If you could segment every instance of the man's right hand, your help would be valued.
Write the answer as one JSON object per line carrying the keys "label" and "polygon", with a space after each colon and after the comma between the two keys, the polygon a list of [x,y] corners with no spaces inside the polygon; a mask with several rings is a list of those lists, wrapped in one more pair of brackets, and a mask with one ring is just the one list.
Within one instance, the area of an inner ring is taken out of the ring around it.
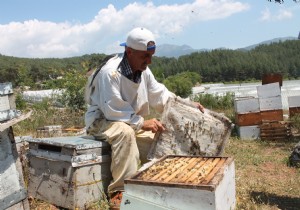
{"label": "man's right hand", "polygon": [[151,132],[155,133],[159,131],[164,131],[165,129],[165,128],[161,122],[154,118],[153,119],[147,120],[145,120],[143,125],[142,129],[146,131],[153,131]]}

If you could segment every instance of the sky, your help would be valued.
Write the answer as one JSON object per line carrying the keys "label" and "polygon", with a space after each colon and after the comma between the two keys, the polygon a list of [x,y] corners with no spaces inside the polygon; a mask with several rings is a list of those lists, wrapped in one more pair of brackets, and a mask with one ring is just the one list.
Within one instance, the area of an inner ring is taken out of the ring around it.
{"label": "sky", "polygon": [[124,48],[118,45],[126,40],[128,32],[135,27],[145,27],[154,33],[157,45],[169,44],[176,45],[187,45],[195,49],[213,49],[220,48],[235,49],[245,47],[275,38],[288,37],[298,37],[300,29],[300,3],[296,3],[291,0],[285,0],[283,4],[275,3],[264,0],[145,0],[131,1],[116,0],[0,0],[0,55],[30,58],[63,58],[96,53],[110,54],[123,52]]}

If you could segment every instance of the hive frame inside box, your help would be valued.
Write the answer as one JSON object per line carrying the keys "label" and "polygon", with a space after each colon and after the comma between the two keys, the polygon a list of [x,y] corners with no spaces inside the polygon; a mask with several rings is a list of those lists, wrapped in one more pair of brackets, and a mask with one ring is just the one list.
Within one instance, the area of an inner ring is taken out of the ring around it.
{"label": "hive frame inside box", "polygon": [[[219,168],[212,180],[207,184],[194,185],[192,184],[170,183],[164,183],[153,181],[145,181],[136,179],[141,173],[149,168],[156,163],[170,157],[176,157],[173,155],[169,155],[155,161],[147,167],[143,169],[128,179],[125,180],[125,192],[122,200],[121,209],[134,209],[135,205],[134,201],[139,199],[145,201],[145,206],[147,202],[160,206],[161,208],[172,209],[178,209],[183,210],[187,209],[191,210],[202,209],[213,210],[220,209],[224,210],[229,209],[234,209],[236,201],[235,198],[235,168],[233,158],[227,158],[223,166]],[[218,157],[200,157],[203,158],[220,158]],[[190,157],[188,156],[176,156],[177,157]],[[189,156],[191,157],[197,157],[195,156]]]}
{"label": "hive frame inside box", "polygon": [[[29,173],[28,194],[34,197],[48,202],[58,206],[70,209],[84,209],[92,203],[101,199],[105,194],[107,188],[111,180],[110,165],[110,155],[107,154],[107,150],[105,149],[108,144],[105,142],[91,140],[73,136],[69,137],[45,138],[45,140],[41,139],[34,139],[28,140],[29,144],[29,153],[28,157],[29,161]],[[59,147],[57,142],[50,145],[50,139],[67,139],[72,138],[84,141],[86,144],[80,144],[74,145],[66,143],[60,147]]]}

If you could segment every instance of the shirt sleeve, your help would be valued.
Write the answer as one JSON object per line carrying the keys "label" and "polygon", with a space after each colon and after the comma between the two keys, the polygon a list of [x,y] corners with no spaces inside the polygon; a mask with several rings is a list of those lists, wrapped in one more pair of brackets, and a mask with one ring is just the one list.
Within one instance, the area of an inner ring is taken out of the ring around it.
{"label": "shirt sleeve", "polygon": [[158,82],[155,78],[150,69],[148,68],[146,71],[148,80],[147,85],[148,91],[148,95],[150,100],[149,101],[150,106],[154,108],[157,111],[161,113],[163,112],[165,104],[170,97],[175,99],[176,95],[168,90],[163,84]]}

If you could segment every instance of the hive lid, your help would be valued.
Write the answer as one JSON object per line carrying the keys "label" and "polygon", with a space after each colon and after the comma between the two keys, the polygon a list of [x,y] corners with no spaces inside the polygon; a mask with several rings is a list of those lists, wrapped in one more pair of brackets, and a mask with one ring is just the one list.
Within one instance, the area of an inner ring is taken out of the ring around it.
{"label": "hive lid", "polygon": [[62,147],[71,148],[78,150],[96,148],[109,146],[108,142],[90,139],[88,138],[90,137],[82,136],[67,136],[65,137],[61,137],[41,138],[34,138],[26,140],[27,141],[31,143],[36,143],[49,145],[53,145]]}
{"label": "hive lid", "polygon": [[185,188],[199,188],[208,190],[213,191],[222,179],[224,171],[226,166],[230,165],[234,160],[230,157],[211,157],[167,155],[160,159],[155,161],[153,161],[151,165],[141,170],[130,178],[125,180],[125,184],[135,184],[150,185],[163,186]]}

